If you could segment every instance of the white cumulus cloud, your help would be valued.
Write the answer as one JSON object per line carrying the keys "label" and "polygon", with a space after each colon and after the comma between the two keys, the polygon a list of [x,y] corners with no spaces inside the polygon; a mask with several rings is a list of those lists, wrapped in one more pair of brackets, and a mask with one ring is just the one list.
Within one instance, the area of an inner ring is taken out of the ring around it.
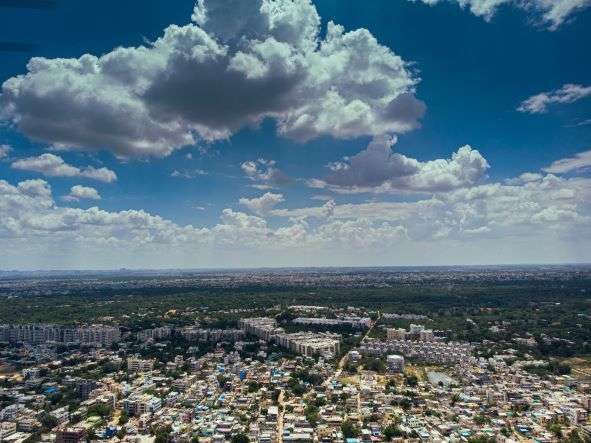
{"label": "white cumulus cloud", "polygon": [[548,106],[554,104],[559,104],[572,103],[586,97],[591,96],[591,86],[584,86],[576,84],[565,84],[560,88],[552,91],[540,93],[530,97],[522,102],[517,109],[520,112],[534,114],[542,114],[548,112]]}
{"label": "white cumulus cloud", "polygon": [[91,166],[81,168],[68,164],[59,156],[47,153],[36,157],[30,157],[14,161],[11,166],[14,169],[25,171],[37,172],[49,177],[80,177],[110,183],[117,180],[117,176],[115,172],[105,167],[99,168],[95,168]]}
{"label": "white cumulus cloud", "polygon": [[254,182],[252,186],[258,189],[270,189],[282,186],[287,184],[290,182],[290,178],[276,166],[276,161],[263,159],[256,159],[258,160],[247,161],[241,164],[241,169],[248,178]]}
{"label": "white cumulus cloud", "polygon": [[489,166],[485,158],[476,150],[467,145],[459,148],[457,152],[453,153],[451,159],[439,159],[423,162],[392,151],[392,147],[396,142],[396,138],[385,136],[375,137],[366,149],[351,157],[328,165],[332,172],[329,176],[321,180],[313,180],[309,183],[312,187],[321,188],[327,188],[337,192],[346,193],[374,192],[378,193],[400,191],[423,192],[441,192],[474,185],[483,179]]}
{"label": "white cumulus cloud", "polygon": [[546,26],[549,30],[556,30],[564,23],[570,19],[578,12],[590,6],[591,0],[409,0],[412,1],[421,1],[426,4],[433,5],[445,2],[451,2],[456,3],[461,7],[469,10],[475,15],[483,18],[488,21],[495,15],[500,7],[505,5],[515,7],[530,13],[534,21],[540,22]]}
{"label": "white cumulus cloud", "polygon": [[549,173],[560,174],[566,173],[591,167],[591,150],[581,152],[572,157],[557,160],[543,170]]}
{"label": "white cumulus cloud", "polygon": [[95,188],[82,186],[80,185],[76,185],[71,188],[69,195],[63,197],[62,199],[65,201],[77,201],[86,199],[87,200],[100,200],[101,198],[100,194]]}
{"label": "white cumulus cloud", "polygon": [[266,214],[277,205],[285,201],[283,194],[277,194],[268,192],[257,198],[247,199],[249,198],[240,198],[239,203],[247,208],[252,212],[259,215],[264,215]]}

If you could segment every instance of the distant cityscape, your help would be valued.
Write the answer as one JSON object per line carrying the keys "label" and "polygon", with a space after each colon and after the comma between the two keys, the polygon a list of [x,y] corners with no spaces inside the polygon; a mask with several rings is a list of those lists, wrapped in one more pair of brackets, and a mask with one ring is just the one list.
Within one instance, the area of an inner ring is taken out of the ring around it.
{"label": "distant cityscape", "polygon": [[[330,303],[306,304],[301,301],[317,298],[304,283],[301,294],[288,291],[278,304],[259,306],[256,294],[232,297],[233,307],[213,307],[229,296],[209,294],[210,305],[183,306],[176,295],[146,296],[143,300],[150,305],[123,305],[130,295],[103,295],[84,323],[6,322],[0,326],[0,441],[15,443],[45,442],[80,443],[87,441],[130,442],[207,442],[311,442],[520,442],[587,441],[591,436],[591,364],[586,366],[584,346],[567,326],[564,339],[540,315],[544,331],[534,333],[534,317],[528,318],[527,309],[559,315],[563,304],[529,297],[512,321],[488,306],[487,295],[477,295],[477,304],[463,293],[469,289],[460,285],[458,298],[434,299],[412,295],[384,299],[380,307],[371,298],[382,294],[383,274],[364,271],[344,273],[344,279],[380,282],[372,289],[355,286],[362,296],[359,302],[338,301],[344,281],[334,285]],[[405,290],[413,292],[417,281],[445,289],[451,280],[481,285],[483,276],[496,282],[484,287],[492,294],[525,279],[528,287],[553,286],[557,276],[537,270],[533,279],[527,280],[530,271],[514,270],[493,274],[437,271],[435,283],[432,274],[390,275],[387,280],[405,281]],[[591,321],[587,296],[578,287],[587,285],[587,275],[571,268],[557,286],[573,286],[579,305],[573,325],[586,341]],[[86,297],[51,293],[45,296],[4,294],[5,302],[36,304],[58,298],[55,316]],[[54,291],[85,285],[87,278],[55,281]],[[339,274],[332,272],[327,276],[298,274],[297,281],[333,281]],[[557,357],[565,348],[579,349],[581,357]],[[231,278],[230,292],[239,276],[213,278],[211,288],[217,288],[221,279]],[[89,292],[113,284],[108,281],[86,288]],[[279,283],[293,278],[277,271]],[[104,306],[115,313],[107,316],[97,310]],[[515,304],[513,296],[506,296],[503,303]],[[268,297],[264,282],[259,297]],[[37,284],[31,280],[23,280],[23,287]],[[173,297],[174,305],[167,305],[167,297]],[[133,278],[119,282],[122,288]],[[161,282],[169,286],[171,276]],[[152,288],[154,281],[143,282]]]}

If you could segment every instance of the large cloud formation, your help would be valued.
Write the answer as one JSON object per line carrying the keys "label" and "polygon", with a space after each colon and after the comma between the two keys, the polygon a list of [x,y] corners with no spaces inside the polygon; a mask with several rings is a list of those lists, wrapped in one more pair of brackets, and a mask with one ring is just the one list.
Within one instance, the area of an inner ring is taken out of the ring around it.
{"label": "large cloud formation", "polygon": [[[27,180],[14,185],[0,179],[0,249],[5,252],[0,258],[0,266],[51,266],[91,267],[100,265],[112,268],[112,256],[117,255],[120,266],[220,266],[252,264],[263,265],[325,264],[448,263],[453,260],[498,262],[588,259],[591,245],[591,179],[581,176],[563,177],[548,173],[526,173],[507,183],[490,183],[456,189],[405,202],[374,202],[339,204],[331,200],[322,205],[295,209],[273,209],[274,204],[284,200],[283,196],[272,195],[261,199],[244,200],[240,203],[260,214],[251,215],[228,208],[221,212],[220,221],[212,226],[181,225],[141,210],[107,211],[94,207],[87,209],[62,207],[55,202],[49,185],[44,180]],[[78,198],[88,198],[93,192],[88,189],[77,189]],[[272,226],[267,220],[268,216],[275,218]],[[163,257],[162,248],[172,252]]]}
{"label": "large cloud formation", "polygon": [[463,8],[467,8],[475,15],[483,18],[487,21],[491,19],[502,5],[510,5],[524,10],[533,13],[534,20],[542,23],[550,30],[556,30],[565,22],[571,18],[576,12],[591,6],[591,0],[409,0],[412,1],[421,1],[429,5],[434,5],[446,1],[454,2]]}
{"label": "large cloud formation", "polygon": [[353,156],[342,161],[329,164],[332,174],[322,180],[313,180],[309,182],[310,186],[318,188],[326,188],[336,192],[345,193],[373,192],[377,193],[407,191],[414,192],[442,192],[478,184],[485,176],[489,165],[485,158],[476,150],[467,145],[460,148],[453,154],[451,159],[439,159],[423,162],[392,151],[392,146],[396,143],[396,139],[388,136],[375,137],[366,149]]}
{"label": "large cloud formation", "polygon": [[295,209],[276,209],[271,211],[271,215],[302,220],[312,219],[337,221],[366,220],[374,224],[386,222],[404,227],[410,238],[432,240],[447,238],[468,238],[485,236],[499,240],[519,237],[544,236],[559,234],[583,241],[589,241],[589,236],[583,236],[591,221],[591,179],[579,177],[567,179],[550,174],[532,174],[527,176],[527,180],[517,180],[511,184],[492,183],[435,194],[427,199],[408,202],[374,202],[336,205],[332,200],[321,206]]}
{"label": "large cloud formation", "polygon": [[195,143],[199,139],[211,141],[226,138],[241,128],[257,124],[264,118],[274,118],[280,135],[303,141],[324,135],[342,138],[404,132],[417,128],[426,106],[414,96],[418,79],[405,61],[388,48],[379,44],[367,29],[346,32],[342,26],[329,21],[324,38],[320,38],[320,18],[311,0],[198,0],[190,24],[183,26],[169,25],[162,37],[149,46],[118,48],[100,57],[88,54],[76,59],[31,58],[27,73],[7,80],[2,86],[0,98],[0,117],[34,140],[49,143],[55,148],[84,150],[107,149],[119,157],[166,156],[177,148]]}

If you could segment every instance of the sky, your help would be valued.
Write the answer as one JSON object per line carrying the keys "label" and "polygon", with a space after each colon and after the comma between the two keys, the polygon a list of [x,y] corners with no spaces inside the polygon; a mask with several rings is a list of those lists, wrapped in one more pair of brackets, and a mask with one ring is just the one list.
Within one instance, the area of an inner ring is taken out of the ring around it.
{"label": "sky", "polygon": [[178,0],[172,3],[153,0],[82,2],[74,0],[0,1],[0,269],[68,269],[427,265],[591,262],[591,61],[587,50],[591,39],[591,0],[374,0],[368,3],[333,0]]}

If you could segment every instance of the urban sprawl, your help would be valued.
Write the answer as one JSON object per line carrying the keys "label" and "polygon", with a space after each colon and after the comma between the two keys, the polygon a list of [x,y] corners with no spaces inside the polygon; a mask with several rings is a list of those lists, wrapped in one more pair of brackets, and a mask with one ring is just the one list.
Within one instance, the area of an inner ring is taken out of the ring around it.
{"label": "urban sprawl", "polygon": [[[344,442],[348,443],[394,441],[465,442],[524,442],[585,441],[590,438],[591,386],[557,370],[549,375],[541,370],[549,364],[508,348],[482,356],[482,343],[450,340],[445,332],[426,328],[429,316],[409,313],[387,313],[361,308],[328,309],[321,306],[295,305],[269,308],[266,315],[251,316],[249,310],[207,312],[209,323],[232,313],[239,318],[228,327],[205,327],[197,317],[191,325],[177,325],[172,319],[193,313],[170,312],[159,326],[130,330],[111,323],[69,326],[46,324],[0,324],[1,360],[4,366],[1,375],[0,441],[15,443],[34,442],[79,443],[84,441],[133,442],[262,442]],[[514,342],[524,347],[531,338],[520,337]]]}

